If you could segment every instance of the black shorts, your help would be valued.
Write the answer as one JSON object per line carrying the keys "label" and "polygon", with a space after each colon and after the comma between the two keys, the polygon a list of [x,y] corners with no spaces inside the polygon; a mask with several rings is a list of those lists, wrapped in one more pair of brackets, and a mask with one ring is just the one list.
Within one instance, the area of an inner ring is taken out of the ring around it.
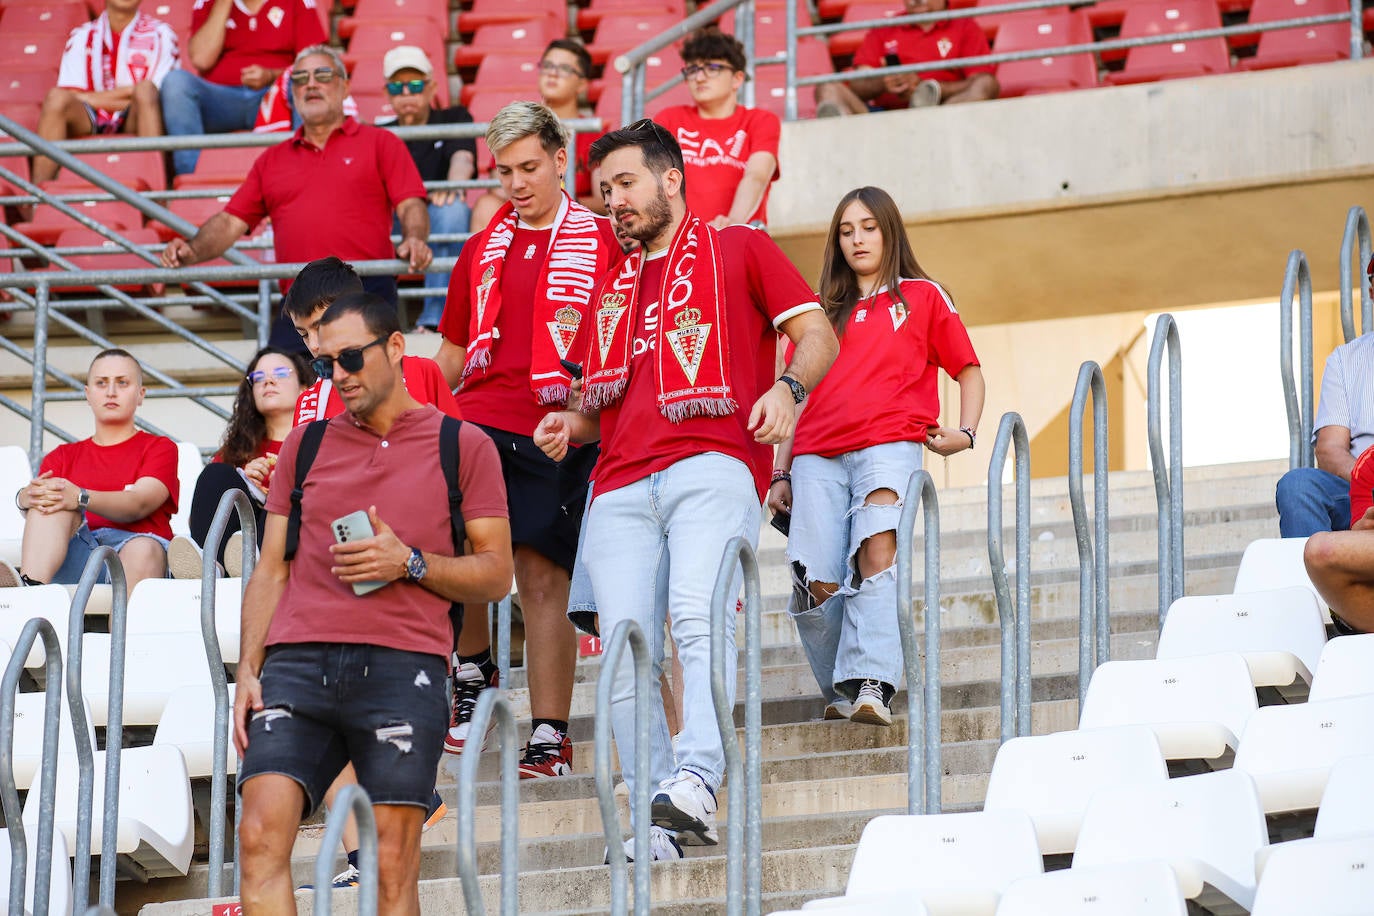
{"label": "black shorts", "polygon": [[314,811],[345,764],[352,761],[359,781],[374,804],[403,804],[426,808],[431,799],[449,716],[446,688],[447,660],[439,656],[368,645],[307,643],[270,646],[260,676],[264,708],[250,716],[247,749],[238,771],[238,787],[254,776],[271,773],[285,775],[300,784],[306,795],[303,817]]}
{"label": "black shorts", "polygon": [[507,495],[513,544],[530,547],[571,573],[574,563],[589,477],[598,453],[596,446],[586,446],[571,450],[562,463],[555,463],[533,444],[533,438],[482,425],[496,446],[500,458]]}

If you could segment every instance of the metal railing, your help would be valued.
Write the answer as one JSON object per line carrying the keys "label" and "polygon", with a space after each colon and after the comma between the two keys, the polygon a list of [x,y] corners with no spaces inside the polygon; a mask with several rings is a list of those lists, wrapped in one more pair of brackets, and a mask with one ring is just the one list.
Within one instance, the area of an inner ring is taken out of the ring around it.
{"label": "metal railing", "polygon": [[[1171,602],[1184,595],[1182,417],[1181,362],[1180,338],[1176,320],[1166,312],[1157,318],[1147,368],[1147,429],[1157,506],[1158,574],[1158,615],[1161,628]],[[1166,347],[1168,356],[1169,453],[1166,467],[1161,425],[1161,369]]]}
{"label": "metal railing", "polygon": [[[1340,301],[1342,328],[1345,342],[1351,342],[1357,335],[1354,321],[1351,283],[1352,275],[1360,291],[1361,313],[1360,335],[1374,331],[1374,295],[1365,274],[1371,262],[1371,233],[1369,220],[1363,207],[1356,205],[1349,209],[1341,245],[1340,258]],[[1358,263],[1352,266],[1351,257],[1353,249],[1358,251]]]}
{"label": "metal railing", "polygon": [[[908,733],[907,742],[908,814],[939,813],[941,809],[942,747],[941,725],[942,711],[941,683],[940,528],[938,499],[932,476],[923,469],[916,469],[909,478],[898,524],[896,562],[897,594],[896,609],[907,690]],[[912,589],[915,516],[918,509],[923,514],[925,658],[923,677],[912,617]]]}
{"label": "metal railing", "polygon": [[[1068,483],[1079,562],[1079,704],[1082,709],[1092,673],[1096,667],[1110,658],[1110,610],[1108,478],[1108,409],[1104,376],[1096,361],[1086,361],[1080,367],[1070,411]],[[1093,524],[1089,526],[1083,488],[1084,456],[1084,415],[1089,394],[1093,403],[1093,471],[1094,491]]]}
{"label": "metal railing", "polygon": [[[227,757],[229,750],[230,708],[227,681],[216,625],[216,593],[219,581],[216,560],[231,517],[237,512],[242,537],[241,601],[256,562],[257,524],[250,498],[242,490],[230,489],[221,497],[203,546],[200,602],[201,628],[214,699],[214,724],[208,862],[208,896],[212,898],[223,896],[224,843],[227,795]],[[236,800],[234,839],[235,848],[232,893],[238,894],[240,873],[239,834],[241,809]]]}
{"label": "metal railing", "polygon": [[598,676],[594,730],[595,748],[595,780],[610,870],[610,913],[614,916],[624,916],[628,911],[626,864],[620,821],[614,797],[611,758],[611,707],[623,654],[628,645],[632,656],[634,693],[634,778],[631,793],[631,829],[634,845],[634,909],[636,916],[646,916],[650,911],[650,755],[651,705],[659,696],[651,679],[651,650],[643,631],[636,621],[627,619],[617,625],[604,647]]}
{"label": "metal railing", "polygon": [[[1314,353],[1312,284],[1309,266],[1304,253],[1296,249],[1289,253],[1280,300],[1280,370],[1288,429],[1290,469],[1315,466],[1312,437],[1314,418]],[[1292,360],[1292,312],[1295,295],[1299,301],[1299,346],[1300,374],[1295,384]],[[1342,323],[1346,317],[1343,302]]]}
{"label": "metal railing", "polygon": [[[736,535],[726,544],[711,600],[711,694],[724,754],[728,795],[728,814],[726,850],[727,885],[725,913],[729,916],[759,916],[762,911],[762,838],[761,595],[758,565],[754,549],[746,538]],[[731,589],[737,567],[743,570],[745,641],[744,719],[747,760],[743,760],[735,726],[729,686],[737,676],[735,658],[726,657],[725,634],[737,589]]]}
{"label": "metal railing", "polygon": [[313,913],[317,916],[330,916],[334,864],[332,851],[338,848],[350,815],[355,819],[359,840],[358,857],[359,873],[357,911],[360,916],[375,916],[378,909],[378,854],[376,825],[371,801],[365,789],[356,782],[344,787],[338,794],[328,813],[325,832],[316,855],[314,870]]}
{"label": "metal railing", "polygon": [[[61,646],[52,622],[42,618],[32,618],[24,625],[0,682],[0,796],[10,842],[9,913],[32,913],[45,916],[49,910],[53,867],[67,868],[67,861],[53,862],[53,842],[55,833],[57,764],[59,752],[60,712],[63,688]],[[39,791],[37,845],[34,867],[34,901],[31,909],[25,906],[28,843],[14,775],[14,725],[16,696],[26,660],[36,639],[43,639],[44,648],[45,701]],[[68,694],[73,723],[81,783],[87,791],[79,798],[76,865],[77,876],[82,876],[80,888],[89,894],[90,846],[94,754],[79,691]],[[76,896],[78,905],[89,897]]]}
{"label": "metal railing", "polygon": [[[1031,713],[1032,685],[1030,647],[1031,586],[1030,577],[1030,472],[1029,439],[1024,421],[1018,413],[1010,412],[1002,416],[990,460],[988,476],[988,551],[1001,630],[1000,718],[1002,742],[1032,733]],[[1008,450],[1015,447],[1015,503],[1016,597],[1014,603],[1009,590],[1003,545],[1002,481]]]}
{"label": "metal railing", "polygon": [[511,645],[512,621],[512,596],[508,594],[498,602],[492,602],[489,606],[489,614],[494,610],[497,621],[497,662],[499,686],[504,690],[509,690],[511,686],[510,678],[512,650]]}
{"label": "metal railing", "polygon": [[[504,689],[490,688],[480,693],[471,722],[470,735],[486,735],[493,717],[497,718],[500,738],[501,806],[500,846],[501,850],[500,873],[501,880],[500,909],[503,916],[518,916],[518,831],[519,803],[516,725],[513,711]],[[469,916],[484,916],[486,911],[480,885],[475,824],[478,774],[483,741],[468,741],[461,755],[457,804],[457,869],[461,882],[466,911]]]}

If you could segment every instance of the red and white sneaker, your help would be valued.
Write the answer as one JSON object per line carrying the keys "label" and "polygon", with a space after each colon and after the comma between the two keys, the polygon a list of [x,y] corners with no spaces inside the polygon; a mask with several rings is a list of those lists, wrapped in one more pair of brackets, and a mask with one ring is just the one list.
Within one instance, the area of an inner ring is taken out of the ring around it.
{"label": "red and white sneaker", "polygon": [[[462,754],[471,730],[471,722],[479,695],[488,686],[479,666],[472,663],[463,663],[455,668],[453,679],[453,699],[450,726],[444,740],[444,752],[451,754]],[[495,724],[493,720],[482,740],[481,751],[486,749],[488,739]]]}
{"label": "red and white sneaker", "polygon": [[520,779],[540,778],[571,775],[572,746],[569,737],[546,724],[541,724],[533,733],[526,745],[519,765],[519,775]]}

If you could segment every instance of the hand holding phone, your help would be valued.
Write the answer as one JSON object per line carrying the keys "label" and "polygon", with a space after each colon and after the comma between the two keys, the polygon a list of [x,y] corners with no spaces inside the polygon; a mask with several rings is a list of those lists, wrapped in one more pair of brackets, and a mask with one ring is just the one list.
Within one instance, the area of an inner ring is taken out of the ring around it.
{"label": "hand holding phone", "polygon": [[[374,536],[374,532],[366,511],[360,510],[335,520],[330,524],[335,540],[339,544],[366,539]],[[353,592],[358,596],[366,595],[388,584],[382,580],[352,583]]]}

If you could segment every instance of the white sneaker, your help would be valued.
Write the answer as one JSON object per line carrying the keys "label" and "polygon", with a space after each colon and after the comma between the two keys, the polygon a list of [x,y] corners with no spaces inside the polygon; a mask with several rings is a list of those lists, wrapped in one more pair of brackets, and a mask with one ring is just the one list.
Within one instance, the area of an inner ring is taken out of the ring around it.
{"label": "white sneaker", "polygon": [[893,723],[891,711],[884,698],[884,685],[879,681],[870,679],[862,681],[849,718],[853,722],[875,725],[889,726]]}
{"label": "white sneaker", "polygon": [[243,538],[242,531],[233,532],[226,543],[223,554],[225,571],[232,578],[240,578],[242,574],[242,544]]}
{"label": "white sneaker", "polygon": [[823,715],[823,720],[844,720],[850,718],[854,710],[854,704],[842,698],[836,698],[826,705]]}
{"label": "white sneaker", "polygon": [[182,536],[175,536],[168,546],[168,567],[172,578],[180,580],[198,580],[202,578],[203,564],[203,551],[192,539]]}
{"label": "white sneaker", "polygon": [[[682,859],[684,855],[680,845],[672,833],[655,825],[651,825],[649,839],[650,861],[669,861]],[[634,863],[634,837],[624,840],[624,852],[627,862]],[[605,864],[610,864],[608,855]]]}
{"label": "white sneaker", "polygon": [[0,560],[0,588],[21,587],[24,583],[18,570],[6,561]]}
{"label": "white sneaker", "polygon": [[719,841],[716,825],[717,804],[714,792],[707,786],[701,776],[689,769],[683,767],[677,774],[660,782],[660,791],[653,796],[650,819],[654,825],[674,832],[678,843],[688,845],[717,845]]}
{"label": "white sneaker", "polygon": [[915,108],[934,107],[939,105],[941,100],[941,86],[938,81],[930,79],[920,81],[913,90],[909,100],[909,108]]}
{"label": "white sneaker", "polygon": [[[453,693],[450,725],[444,741],[444,752],[457,755],[463,752],[471,733],[471,721],[479,695],[488,685],[478,665],[469,662],[456,665],[453,674]],[[482,739],[481,751],[486,749],[488,740],[496,724],[494,717]]]}
{"label": "white sneaker", "polygon": [[832,101],[823,101],[817,104],[815,115],[816,118],[833,118],[846,116],[848,114],[839,103]]}

